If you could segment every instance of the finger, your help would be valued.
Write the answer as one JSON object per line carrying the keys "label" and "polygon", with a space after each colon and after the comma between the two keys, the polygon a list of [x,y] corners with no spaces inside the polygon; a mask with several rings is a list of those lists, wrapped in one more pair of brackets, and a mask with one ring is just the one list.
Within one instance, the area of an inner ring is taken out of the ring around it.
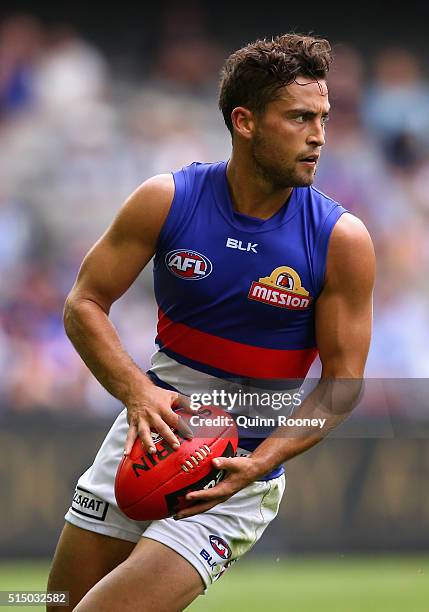
{"label": "finger", "polygon": [[188,508],[180,510],[177,514],[173,516],[174,520],[178,520],[196,515],[205,512],[209,510],[215,506],[219,503],[225,502],[228,498],[227,496],[225,497],[219,498],[215,501],[208,502],[196,504]]}
{"label": "finger", "polygon": [[162,417],[165,422],[172,429],[176,430],[180,435],[186,439],[193,439],[194,435],[192,430],[185,420],[177,413],[172,410],[168,410],[163,413]]}
{"label": "finger", "polygon": [[197,491],[193,491],[189,493],[185,496],[186,501],[200,502],[204,502],[213,501],[219,498],[224,497],[230,497],[234,492],[231,488],[230,484],[226,482],[221,482],[214,487]]}
{"label": "finger", "polygon": [[180,408],[187,412],[191,414],[195,414],[195,410],[192,409],[190,405],[190,398],[187,396],[179,393],[177,398],[174,400],[172,404],[172,408]]}
{"label": "finger", "polygon": [[140,438],[141,442],[143,446],[148,452],[152,454],[156,452],[156,448],[151,435],[151,431],[148,425],[145,421],[141,420],[140,419],[138,427],[138,434]]}
{"label": "finger", "polygon": [[153,427],[173,449],[177,450],[180,446],[179,441],[171,429],[171,428],[162,418],[158,416],[154,416],[153,421]]}
{"label": "finger", "polygon": [[177,426],[177,430],[181,435],[183,437],[189,440],[193,439],[194,435],[192,430],[185,420],[181,417],[179,415]]}
{"label": "finger", "polygon": [[181,394],[180,394],[177,392],[170,392],[170,406],[171,408],[175,407],[179,407],[180,399]]}
{"label": "finger", "polygon": [[237,461],[238,458],[234,457],[217,457],[212,460],[212,464],[215,468],[220,469],[226,470],[230,472],[234,472],[242,470],[242,466],[241,462]]}
{"label": "finger", "polygon": [[138,436],[137,430],[136,426],[133,424],[129,427],[128,431],[124,448],[124,455],[128,455],[130,454],[133,447],[134,443]]}

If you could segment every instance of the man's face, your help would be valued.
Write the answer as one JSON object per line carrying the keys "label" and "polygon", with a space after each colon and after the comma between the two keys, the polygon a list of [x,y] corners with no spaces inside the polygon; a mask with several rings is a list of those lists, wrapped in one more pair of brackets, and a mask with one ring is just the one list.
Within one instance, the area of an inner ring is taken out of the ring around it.
{"label": "man's face", "polygon": [[251,152],[258,172],[275,187],[282,188],[298,186],[310,186],[313,182],[319,156],[325,141],[325,124],[329,111],[328,92],[326,82],[322,80],[317,82],[308,77],[297,77],[296,81],[280,90],[278,99],[269,103],[262,115],[255,117],[255,129],[251,144]]}

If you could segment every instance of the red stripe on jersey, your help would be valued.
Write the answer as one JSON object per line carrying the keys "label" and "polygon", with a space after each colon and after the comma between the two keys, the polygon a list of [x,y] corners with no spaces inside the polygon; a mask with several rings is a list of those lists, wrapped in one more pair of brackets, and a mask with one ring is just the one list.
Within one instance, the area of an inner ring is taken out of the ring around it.
{"label": "red stripe on jersey", "polygon": [[308,371],[318,352],[316,348],[289,350],[270,349],[253,346],[222,338],[190,327],[182,323],[175,323],[159,309],[158,336],[164,347],[179,355],[191,360],[216,368],[235,375],[256,378],[304,378]]}

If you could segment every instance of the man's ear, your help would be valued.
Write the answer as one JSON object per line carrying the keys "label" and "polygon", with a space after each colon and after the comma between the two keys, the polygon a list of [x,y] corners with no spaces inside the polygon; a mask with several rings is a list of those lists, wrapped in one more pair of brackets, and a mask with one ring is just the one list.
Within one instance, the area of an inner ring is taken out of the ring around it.
{"label": "man's ear", "polygon": [[249,139],[253,136],[255,128],[255,122],[254,113],[248,109],[240,106],[233,109],[231,114],[231,118],[234,130],[237,134],[246,139]]}

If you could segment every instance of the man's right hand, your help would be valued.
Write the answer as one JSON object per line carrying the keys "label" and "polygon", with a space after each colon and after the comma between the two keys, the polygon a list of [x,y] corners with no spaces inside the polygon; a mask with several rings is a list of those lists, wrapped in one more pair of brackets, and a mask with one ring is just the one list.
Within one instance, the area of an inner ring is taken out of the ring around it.
{"label": "man's right hand", "polygon": [[172,409],[180,407],[190,411],[188,398],[178,393],[163,389],[154,385],[150,385],[144,389],[141,396],[137,401],[127,403],[127,419],[129,428],[125,444],[124,454],[129,455],[136,439],[140,437],[143,447],[150,453],[155,453],[156,449],[151,436],[151,431],[158,433],[175,451],[181,446],[172,429],[177,430],[184,438],[193,439],[192,431],[183,419]]}

